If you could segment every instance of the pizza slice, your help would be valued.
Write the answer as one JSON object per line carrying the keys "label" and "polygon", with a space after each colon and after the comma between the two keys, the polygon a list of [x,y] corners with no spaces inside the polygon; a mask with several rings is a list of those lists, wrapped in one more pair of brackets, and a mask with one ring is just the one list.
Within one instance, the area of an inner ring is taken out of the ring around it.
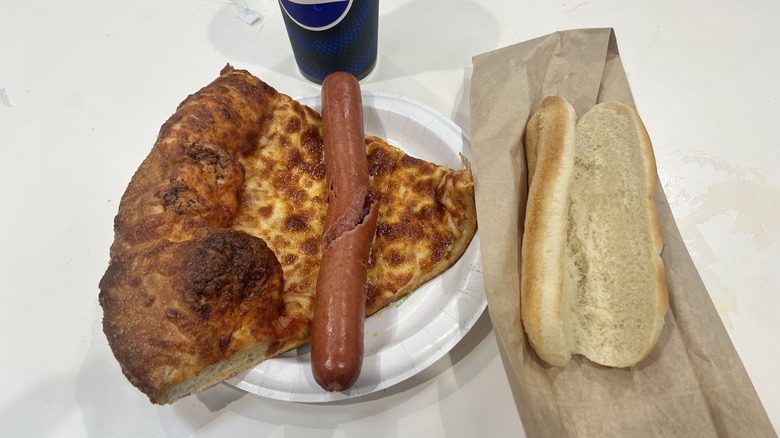
{"label": "pizza slice", "polygon": [[[120,202],[108,269],[101,280],[99,300],[104,312],[103,328],[112,350],[128,380],[157,404],[169,403],[220,382],[267,359],[307,343],[321,255],[320,243],[327,202],[324,172],[321,118],[318,113],[270,87],[249,73],[227,66],[216,80],[185,100],[161,129],[155,145],[132,178]],[[466,161],[458,171],[411,157],[375,136],[366,139],[371,179],[370,195],[379,203],[378,225],[369,260],[367,292],[367,315],[374,313],[411,292],[455,263],[470,243],[477,228],[472,176]]]}

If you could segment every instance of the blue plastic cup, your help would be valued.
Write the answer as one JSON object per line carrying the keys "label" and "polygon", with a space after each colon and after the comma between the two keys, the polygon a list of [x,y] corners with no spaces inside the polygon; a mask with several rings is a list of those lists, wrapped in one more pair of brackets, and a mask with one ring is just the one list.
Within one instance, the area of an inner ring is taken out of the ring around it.
{"label": "blue plastic cup", "polygon": [[279,0],[280,5],[296,63],[301,73],[308,79],[320,85],[327,75],[336,71],[347,71],[359,80],[365,78],[376,66],[378,39],[378,0]]}

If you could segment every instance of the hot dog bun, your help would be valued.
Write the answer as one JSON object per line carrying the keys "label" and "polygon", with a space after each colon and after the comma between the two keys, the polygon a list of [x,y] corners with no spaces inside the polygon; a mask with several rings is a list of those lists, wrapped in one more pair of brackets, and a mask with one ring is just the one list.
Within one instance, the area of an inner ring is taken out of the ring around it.
{"label": "hot dog bun", "polygon": [[658,340],[668,306],[666,278],[660,253],[663,245],[660,223],[652,198],[657,185],[657,174],[651,142],[637,112],[621,103],[611,102],[596,105],[575,124],[576,116],[572,107],[561,97],[548,97],[529,121],[526,132],[526,146],[530,180],[521,265],[521,316],[530,343],[541,359],[555,366],[564,366],[573,354],[580,354],[601,365],[619,367],[633,366],[650,353]]}

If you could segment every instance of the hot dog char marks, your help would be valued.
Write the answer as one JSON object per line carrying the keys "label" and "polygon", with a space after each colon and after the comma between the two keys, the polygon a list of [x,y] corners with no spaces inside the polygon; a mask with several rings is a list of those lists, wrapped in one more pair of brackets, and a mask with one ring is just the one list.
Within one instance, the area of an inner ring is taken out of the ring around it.
{"label": "hot dog char marks", "polygon": [[327,391],[342,391],[353,385],[360,373],[363,357],[363,326],[365,314],[367,263],[377,221],[377,207],[368,197],[369,178],[365,144],[360,86],[355,77],[348,73],[336,72],[325,78],[322,89],[322,108],[324,155],[328,193],[328,206],[322,241],[322,258],[317,284],[311,334],[312,370],[316,381]]}

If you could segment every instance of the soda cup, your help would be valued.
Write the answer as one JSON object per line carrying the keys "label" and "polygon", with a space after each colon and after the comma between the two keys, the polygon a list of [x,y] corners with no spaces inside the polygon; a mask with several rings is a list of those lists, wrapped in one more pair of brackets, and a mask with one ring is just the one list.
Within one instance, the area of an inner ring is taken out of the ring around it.
{"label": "soda cup", "polygon": [[374,68],[377,58],[378,28],[378,0],[279,0],[283,17],[298,68],[306,78],[320,85],[327,75],[336,71],[347,71],[359,80],[365,78]]}

